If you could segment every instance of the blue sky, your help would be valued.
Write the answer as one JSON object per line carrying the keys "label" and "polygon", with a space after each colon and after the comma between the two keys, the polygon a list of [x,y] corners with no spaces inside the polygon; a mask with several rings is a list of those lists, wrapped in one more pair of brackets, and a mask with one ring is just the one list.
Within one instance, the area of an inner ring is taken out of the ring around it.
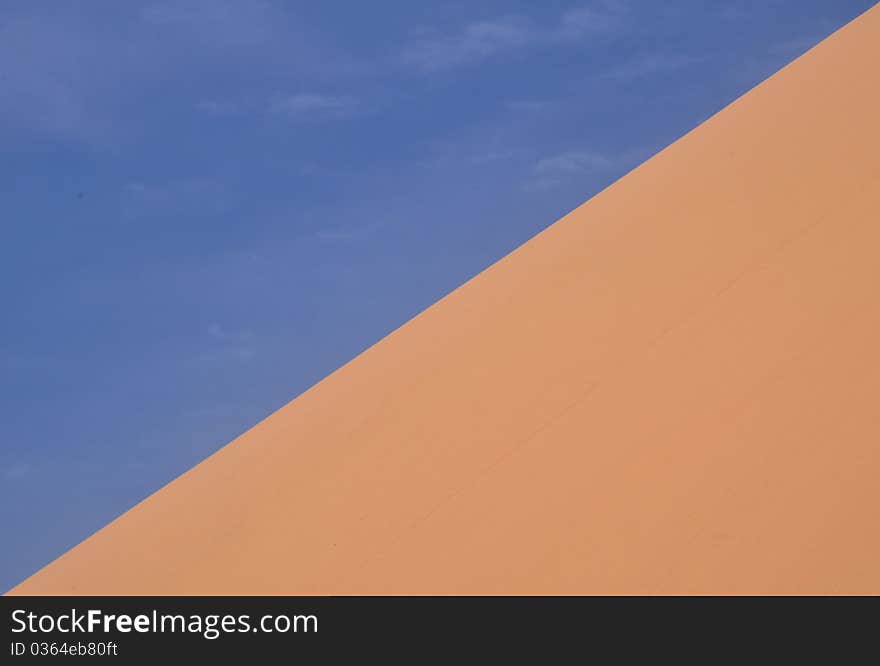
{"label": "blue sky", "polygon": [[239,0],[99,1],[71,3],[5,0],[0,7],[0,293],[0,532],[0,590],[7,589],[209,454],[477,272],[517,246],[873,4],[873,0],[667,0],[603,0],[575,2],[282,2]]}

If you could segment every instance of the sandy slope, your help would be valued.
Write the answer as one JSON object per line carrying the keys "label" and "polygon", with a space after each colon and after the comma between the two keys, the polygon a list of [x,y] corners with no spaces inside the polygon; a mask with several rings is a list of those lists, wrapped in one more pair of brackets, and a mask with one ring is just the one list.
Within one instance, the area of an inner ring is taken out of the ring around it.
{"label": "sandy slope", "polygon": [[880,593],[880,119],[880,7],[876,7],[764,84],[410,322],[259,425],[16,588],[13,593],[292,593]]}

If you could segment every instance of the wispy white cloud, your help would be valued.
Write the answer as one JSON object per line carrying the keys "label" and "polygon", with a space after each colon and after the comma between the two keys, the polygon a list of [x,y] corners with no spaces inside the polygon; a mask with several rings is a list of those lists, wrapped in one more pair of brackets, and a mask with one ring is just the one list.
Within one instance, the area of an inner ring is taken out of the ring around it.
{"label": "wispy white cloud", "polygon": [[787,56],[794,56],[804,53],[816,45],[824,39],[827,33],[817,33],[785,41],[778,44],[771,49],[771,53]]}
{"label": "wispy white cloud", "polygon": [[424,72],[440,71],[485,60],[496,59],[527,47],[560,45],[592,37],[617,33],[626,28],[627,4],[621,0],[597,0],[587,5],[573,8],[561,14],[549,24],[539,24],[522,16],[508,16],[472,22],[453,32],[445,34],[434,29],[421,30],[404,49],[401,58],[404,64]]}
{"label": "wispy white cloud", "polygon": [[573,151],[563,153],[540,159],[533,165],[530,178],[526,184],[526,190],[538,191],[550,189],[569,181],[580,178],[601,175],[607,173],[615,167],[617,163],[601,153]]}
{"label": "wispy white cloud", "polygon": [[479,21],[468,24],[458,33],[443,36],[432,31],[425,31],[404,49],[402,59],[405,64],[424,71],[436,71],[491,58],[511,51],[528,44],[536,38],[536,29],[529,21],[518,17],[509,17],[488,21]]}
{"label": "wispy white cloud", "polygon": [[172,217],[187,218],[195,216],[205,216],[220,215],[226,210],[229,203],[230,190],[215,180],[204,178],[194,178],[184,180],[158,183],[135,181],[124,186],[122,194],[122,214],[125,221],[136,221]]}
{"label": "wispy white cloud", "polygon": [[99,133],[99,127],[107,124],[107,111],[97,103],[103,97],[105,80],[113,77],[113,72],[131,58],[125,44],[112,35],[106,37],[105,41],[115,52],[117,59],[92,72],[85,70],[98,63],[92,43],[78,38],[78,32],[87,29],[77,17],[72,17],[68,23],[37,11],[32,14],[21,12],[20,16],[11,12],[0,21],[0,79],[2,86],[0,93],[0,124],[15,129],[23,127],[53,134],[89,138]]}
{"label": "wispy white cloud", "polygon": [[539,160],[534,167],[534,172],[539,175],[566,173],[579,173],[588,171],[593,172],[605,169],[612,165],[612,161],[603,155],[597,153],[577,152],[570,152]]}
{"label": "wispy white cloud", "polygon": [[3,478],[9,481],[20,479],[26,476],[30,469],[30,465],[22,462],[18,462],[10,465],[3,469]]}
{"label": "wispy white cloud", "polygon": [[[153,129],[150,112],[132,113],[131,109],[145,97],[155,101],[151,106],[183,104],[212,115],[236,115],[259,108],[258,100],[227,99],[192,84],[204,80],[206,87],[224,75],[230,90],[250,71],[255,89],[266,82],[265,72],[283,71],[296,80],[317,87],[344,81],[348,84],[366,71],[361,59],[349,52],[348,45],[317,38],[284,4],[254,0],[155,0],[147,3],[120,3],[106,20],[111,23],[96,22],[89,12],[61,5],[50,8],[40,3],[22,3],[22,9],[0,10],[4,15],[0,23],[0,131],[25,129],[113,147]],[[106,29],[115,22],[123,22],[120,30]]]}
{"label": "wispy white cloud", "polygon": [[628,4],[619,0],[607,0],[603,2],[595,2],[590,5],[574,8],[563,13],[560,20],[559,36],[564,39],[579,39],[599,36],[617,32],[624,28],[626,24],[628,11]]}
{"label": "wispy white cloud", "polygon": [[199,33],[205,37],[231,45],[245,45],[258,43],[267,39],[275,30],[276,16],[269,4],[260,0],[176,0],[172,2],[152,2],[140,8],[139,16],[144,23],[162,28],[175,28],[185,30],[191,34]]}
{"label": "wispy white cloud", "polygon": [[220,342],[245,342],[253,339],[253,334],[249,331],[234,331],[227,328],[217,322],[211,322],[207,328],[208,336],[213,340]]}
{"label": "wispy white cloud", "polygon": [[356,97],[345,95],[332,95],[314,92],[283,93],[262,99],[204,99],[197,103],[196,107],[198,111],[214,116],[238,116],[246,114],[269,114],[295,120],[320,120],[345,118],[357,115],[367,110],[364,104]]}
{"label": "wispy white cloud", "polygon": [[207,328],[207,335],[211,342],[190,360],[194,363],[201,365],[220,365],[232,362],[249,362],[258,356],[253,333],[248,331],[231,330],[217,322],[211,322]]}
{"label": "wispy white cloud", "polygon": [[624,80],[630,80],[679,70],[696,63],[698,59],[690,56],[677,54],[651,53],[634,59],[610,70],[608,76],[615,79]]}
{"label": "wispy white cloud", "polygon": [[362,107],[356,98],[348,96],[337,96],[315,93],[297,93],[279,97],[271,102],[270,106],[273,111],[297,119],[317,119],[346,117],[357,113]]}

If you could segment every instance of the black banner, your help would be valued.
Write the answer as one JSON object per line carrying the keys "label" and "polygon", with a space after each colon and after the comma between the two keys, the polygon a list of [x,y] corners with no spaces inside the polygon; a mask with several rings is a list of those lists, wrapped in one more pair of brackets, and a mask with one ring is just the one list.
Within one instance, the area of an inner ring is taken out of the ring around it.
{"label": "black banner", "polygon": [[880,607],[876,599],[734,598],[426,597],[1,597],[4,639],[0,661],[12,664],[35,658],[73,660],[88,658],[119,663],[178,658],[322,657],[407,655],[413,658],[512,654],[547,660],[548,655],[607,655],[644,660],[644,654],[782,656],[805,650],[815,656],[823,650],[836,658],[875,636]]}

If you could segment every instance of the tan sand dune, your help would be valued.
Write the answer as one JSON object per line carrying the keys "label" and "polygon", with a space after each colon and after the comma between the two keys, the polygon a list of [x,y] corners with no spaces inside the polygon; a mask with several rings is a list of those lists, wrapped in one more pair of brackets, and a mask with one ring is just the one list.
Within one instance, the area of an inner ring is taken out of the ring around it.
{"label": "tan sand dune", "polygon": [[14,589],[13,594],[263,594],[880,593],[880,58],[880,6],[871,10],[716,116],[402,327],[263,422]]}

